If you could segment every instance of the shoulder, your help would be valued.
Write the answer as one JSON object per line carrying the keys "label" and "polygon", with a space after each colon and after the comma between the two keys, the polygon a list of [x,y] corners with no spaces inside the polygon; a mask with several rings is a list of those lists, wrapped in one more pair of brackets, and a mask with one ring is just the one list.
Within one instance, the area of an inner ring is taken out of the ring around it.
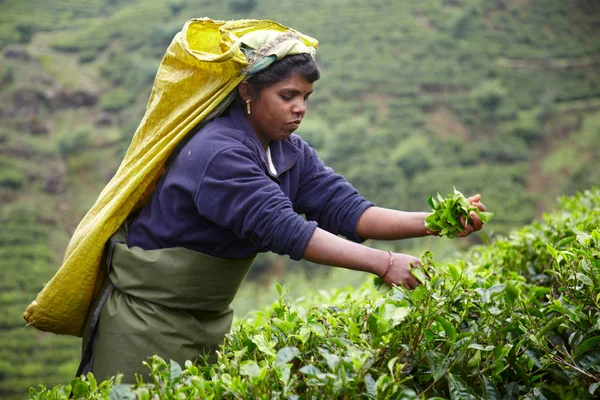
{"label": "shoulder", "polygon": [[196,149],[198,150],[213,151],[217,148],[222,148],[244,146],[245,144],[245,132],[234,127],[226,116],[209,121],[195,133],[193,135],[189,140],[185,147]]}
{"label": "shoulder", "polygon": [[249,163],[256,162],[254,152],[249,146],[248,140],[245,132],[234,127],[229,123],[225,117],[209,121],[189,138],[176,155],[172,164],[171,168],[183,173],[191,173],[195,176],[203,175],[209,166],[219,159],[233,153],[247,159]]}

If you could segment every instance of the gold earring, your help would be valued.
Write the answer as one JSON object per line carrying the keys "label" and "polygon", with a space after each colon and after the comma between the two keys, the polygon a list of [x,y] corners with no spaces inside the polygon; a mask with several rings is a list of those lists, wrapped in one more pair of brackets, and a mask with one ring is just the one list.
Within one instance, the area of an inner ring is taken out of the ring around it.
{"label": "gold earring", "polygon": [[246,102],[247,114],[250,115],[251,113],[251,104],[250,106],[251,100],[250,99],[246,100]]}

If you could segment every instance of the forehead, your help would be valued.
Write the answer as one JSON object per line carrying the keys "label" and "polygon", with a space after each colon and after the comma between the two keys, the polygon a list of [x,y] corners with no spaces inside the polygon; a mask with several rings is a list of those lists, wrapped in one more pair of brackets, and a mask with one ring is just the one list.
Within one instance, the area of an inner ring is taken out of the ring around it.
{"label": "forehead", "polygon": [[296,72],[291,72],[286,78],[274,84],[269,87],[270,89],[278,91],[285,90],[289,90],[303,92],[311,92],[313,88],[313,83],[309,82],[307,78],[300,74]]}

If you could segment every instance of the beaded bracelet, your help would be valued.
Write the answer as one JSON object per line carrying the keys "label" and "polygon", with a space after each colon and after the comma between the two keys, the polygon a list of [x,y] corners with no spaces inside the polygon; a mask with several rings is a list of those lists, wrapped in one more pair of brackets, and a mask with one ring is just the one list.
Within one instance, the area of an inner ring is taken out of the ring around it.
{"label": "beaded bracelet", "polygon": [[388,273],[390,271],[394,261],[393,254],[391,251],[388,251],[389,255],[389,259],[387,268],[386,271],[379,277],[383,279]]}

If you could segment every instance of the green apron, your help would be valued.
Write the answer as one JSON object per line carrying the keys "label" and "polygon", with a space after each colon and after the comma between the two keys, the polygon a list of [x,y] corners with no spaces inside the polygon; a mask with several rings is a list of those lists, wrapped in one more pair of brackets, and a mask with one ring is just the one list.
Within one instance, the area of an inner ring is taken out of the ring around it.
{"label": "green apron", "polygon": [[88,366],[97,378],[104,379],[119,372],[124,374],[123,383],[135,383],[134,373],[148,375],[149,369],[141,363],[156,353],[167,361],[174,360],[183,366],[186,360],[196,360],[201,354],[210,354],[212,359],[231,327],[233,312],[230,304],[255,257],[235,260],[221,259],[180,247],[154,250],[144,250],[138,247],[129,248],[126,243],[127,234],[126,227],[121,227],[109,240],[105,257],[108,268],[108,275],[104,280],[103,289],[93,305],[84,330],[84,356],[78,374],[87,372],[84,366],[86,357]]}

